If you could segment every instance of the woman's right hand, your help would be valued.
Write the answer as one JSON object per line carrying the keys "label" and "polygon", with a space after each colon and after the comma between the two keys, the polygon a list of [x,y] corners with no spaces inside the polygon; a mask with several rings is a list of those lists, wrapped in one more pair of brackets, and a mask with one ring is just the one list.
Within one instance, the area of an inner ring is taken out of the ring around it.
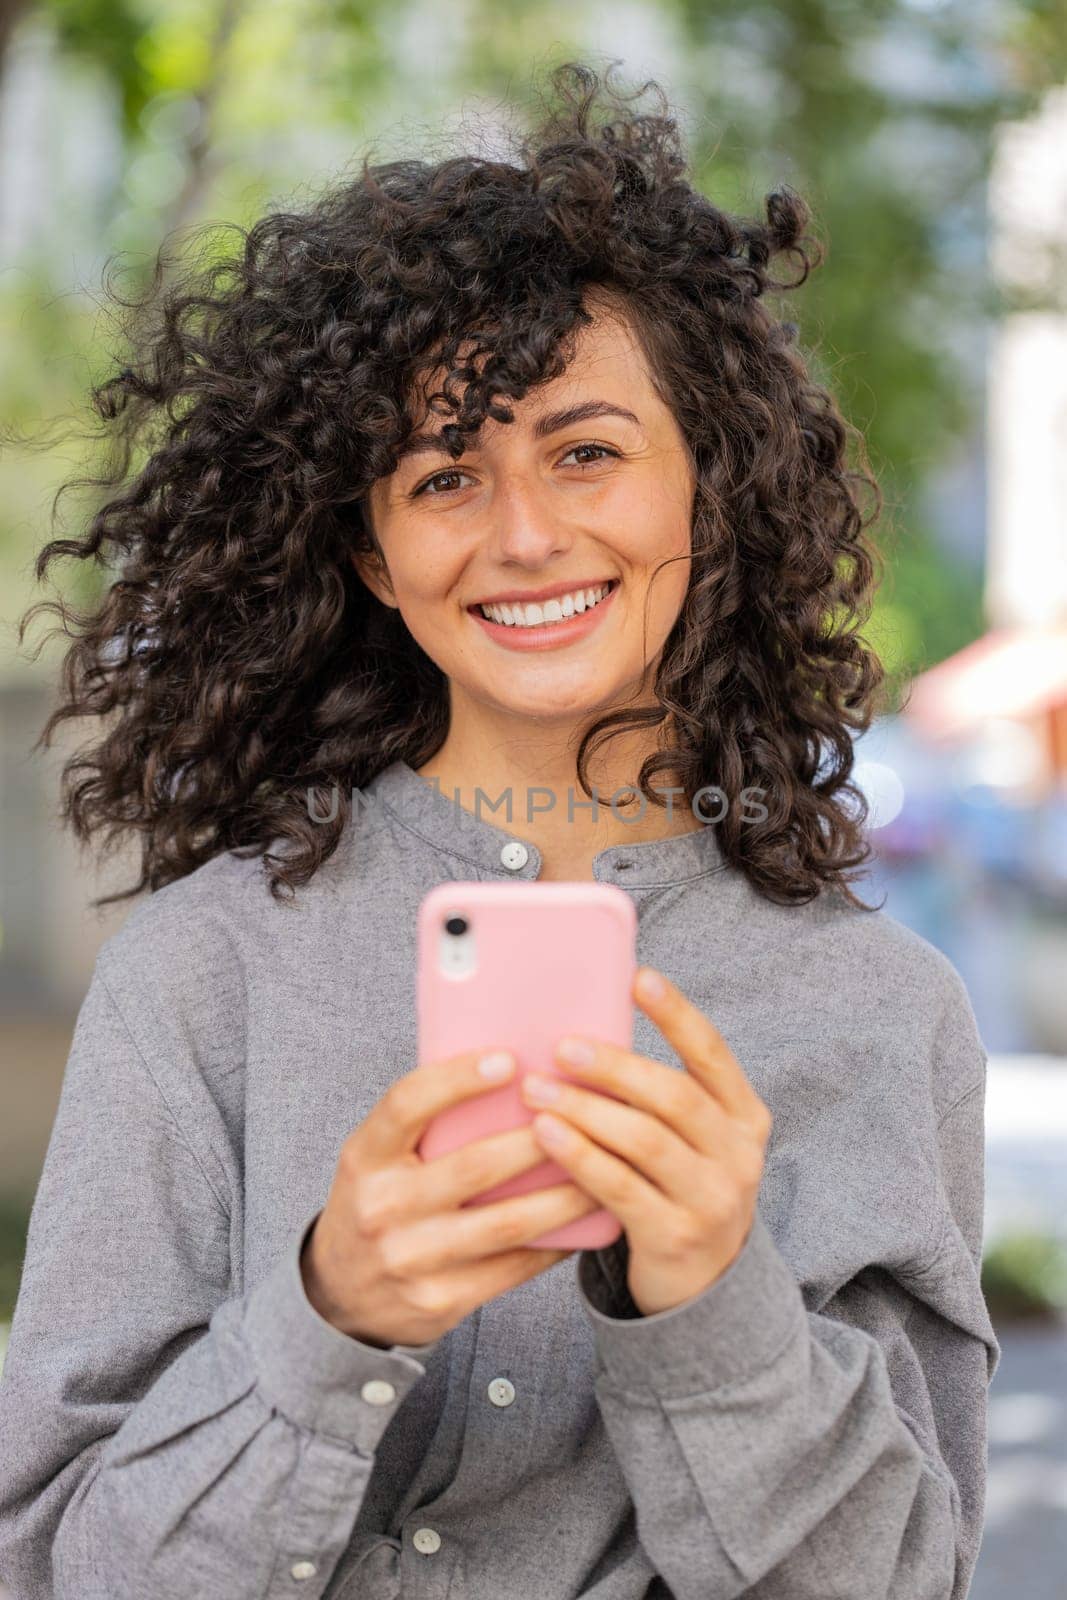
{"label": "woman's right hand", "polygon": [[376,1346],[429,1343],[460,1322],[472,1309],[572,1254],[574,1249],[519,1248],[528,1240],[598,1208],[598,1203],[571,1181],[508,1198],[461,1209],[462,1202],[547,1159],[528,1125],[483,1138],[426,1162],[415,1149],[429,1120],[450,1106],[501,1085],[479,1074],[478,1063],[488,1052],[481,1049],[420,1066],[394,1082],[342,1145],[329,1195],[306,1240],[300,1264],[306,1292],[316,1311],[342,1332]]}

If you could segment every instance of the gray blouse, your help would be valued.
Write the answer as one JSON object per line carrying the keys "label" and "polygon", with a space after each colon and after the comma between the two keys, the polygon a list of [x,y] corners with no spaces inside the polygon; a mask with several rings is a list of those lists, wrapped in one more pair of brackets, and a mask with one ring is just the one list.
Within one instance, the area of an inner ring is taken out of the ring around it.
{"label": "gray blouse", "polygon": [[[980,1543],[985,1491],[987,1389],[1000,1355],[980,1286],[985,1055],[962,979],[944,955],[882,911],[860,912],[833,892],[791,909],[770,903],[720,857],[715,829],[600,851],[594,876],[631,892],[638,912],[638,959],[663,969],[716,1023],[775,1118],[755,1223],[739,1256],[704,1293],[660,1314],[640,1317],[626,1290],[626,1242],[575,1254],[481,1307],[430,1346],[378,1349],[341,1334],[309,1305],[299,1273],[298,1248],[327,1194],[341,1142],[415,1058],[415,914],[422,895],[440,880],[538,879],[540,852],[395,761],[359,794],[341,847],[290,905],[271,899],[260,860],[225,853],[138,904],[101,951],[78,1018],[33,1218],[0,1392],[0,1574],[18,1600],[547,1600],[833,1600],[964,1600]],[[634,1048],[678,1067],[661,1034],[638,1012]]]}

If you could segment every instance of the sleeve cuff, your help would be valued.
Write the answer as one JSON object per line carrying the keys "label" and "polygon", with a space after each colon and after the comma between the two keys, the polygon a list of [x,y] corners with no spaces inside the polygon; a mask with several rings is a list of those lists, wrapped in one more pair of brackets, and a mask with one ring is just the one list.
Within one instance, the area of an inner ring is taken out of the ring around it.
{"label": "sleeve cuff", "polygon": [[271,1404],[291,1421],[311,1431],[343,1438],[359,1451],[373,1453],[384,1430],[410,1389],[426,1371],[424,1363],[440,1339],[421,1346],[395,1345],[383,1350],[342,1333],[318,1313],[307,1297],[300,1268],[302,1248],[315,1216],[294,1237],[274,1266],[247,1295],[242,1327],[262,1392]]}
{"label": "sleeve cuff", "polygon": [[758,1210],[745,1244],[723,1274],[698,1295],[678,1305],[648,1316],[613,1316],[608,1308],[627,1310],[619,1303],[617,1286],[591,1251],[580,1252],[576,1278],[587,1315],[593,1327],[598,1355],[609,1380],[619,1388],[668,1399],[689,1396],[735,1382],[771,1363],[805,1321],[806,1311],[799,1287]]}

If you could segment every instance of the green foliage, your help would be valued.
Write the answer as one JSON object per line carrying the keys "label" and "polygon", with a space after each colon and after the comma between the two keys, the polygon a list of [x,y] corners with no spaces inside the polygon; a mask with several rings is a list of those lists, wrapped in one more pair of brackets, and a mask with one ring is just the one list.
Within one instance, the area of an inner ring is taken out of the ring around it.
{"label": "green foliage", "polygon": [[139,0],[39,0],[40,9],[52,16],[62,46],[73,55],[91,60],[102,68],[118,90],[126,136],[135,139],[142,112],[154,96],[167,89],[195,90],[210,70],[211,25],[219,7],[211,0],[182,0],[182,4],[151,5]]}
{"label": "green foliage", "polygon": [[145,21],[140,7],[125,0],[40,0],[39,9],[54,21],[61,44],[73,54],[88,56],[98,62],[121,90],[127,124],[130,128],[145,99],[145,84],[137,59],[137,48],[144,31]]}
{"label": "green foliage", "polygon": [[893,710],[897,708],[904,689],[913,676],[949,656],[976,638],[984,629],[981,574],[943,552],[930,531],[912,522],[904,526],[899,537],[885,540],[886,574],[863,636],[878,653],[887,671],[887,688]]}
{"label": "green foliage", "polygon": [[985,1253],[982,1270],[982,1285],[993,1320],[1053,1316],[1067,1310],[1067,1246],[1060,1240],[1033,1230],[1019,1230],[1005,1235],[993,1243]]}
{"label": "green foliage", "polygon": [[0,1322],[10,1322],[14,1310],[22,1268],[31,1204],[31,1198],[14,1194],[0,1194]]}
{"label": "green foliage", "polygon": [[1028,0],[1023,4],[1012,6],[1005,16],[1005,48],[1010,51],[1017,75],[1029,87],[1037,90],[1067,81],[1067,21],[1062,0]]}

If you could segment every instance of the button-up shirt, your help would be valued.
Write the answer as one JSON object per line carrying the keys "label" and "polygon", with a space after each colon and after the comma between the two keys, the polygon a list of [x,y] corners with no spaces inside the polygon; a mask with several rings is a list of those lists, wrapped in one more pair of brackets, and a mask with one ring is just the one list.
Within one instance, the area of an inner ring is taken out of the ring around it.
{"label": "button-up shirt", "polygon": [[[627,1291],[628,1241],[576,1253],[484,1304],[430,1345],[379,1348],[343,1334],[312,1308],[301,1281],[299,1250],[328,1193],[342,1141],[415,1061],[415,927],[419,900],[438,881],[537,880],[542,856],[501,811],[469,812],[400,760],[359,788],[338,848],[293,899],[271,897],[261,859],[227,851],[140,902],[101,950],[75,1027],[57,1115],[36,1199],[0,1395],[0,1574],[18,1600],[519,1600],[721,1600],[740,1595],[776,1600],[963,1600],[979,1546],[984,1497],[986,1394],[1000,1354],[980,1286],[985,1055],[962,979],[944,955],[882,910],[862,911],[831,890],[803,906],[774,904],[722,857],[714,828],[600,850],[592,874],[634,896],[639,961],[661,968],[715,1023],[774,1118],[756,1216],[740,1254],[700,1295],[643,1317]],[[636,1015],[634,1051],[684,1070],[647,1017]]]}

